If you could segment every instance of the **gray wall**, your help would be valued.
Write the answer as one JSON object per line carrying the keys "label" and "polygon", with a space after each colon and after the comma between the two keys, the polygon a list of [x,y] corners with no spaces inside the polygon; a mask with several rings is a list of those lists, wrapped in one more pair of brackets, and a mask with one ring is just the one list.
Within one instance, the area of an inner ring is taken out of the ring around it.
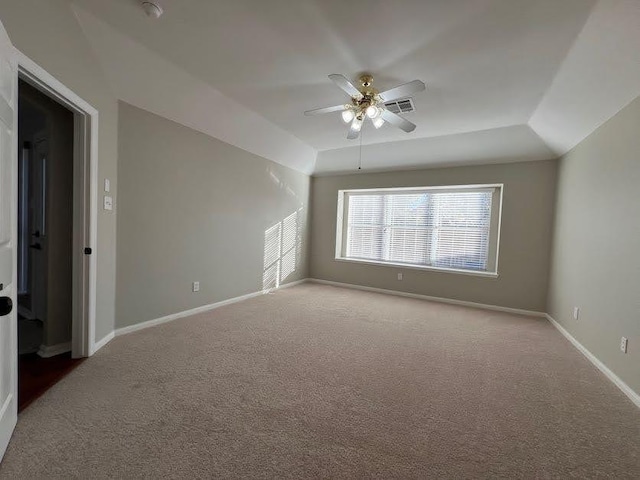
{"label": "gray wall", "polygon": [[[639,97],[560,160],[553,255],[550,284],[548,312],[580,342],[638,393],[640,391],[640,99]],[[629,337],[628,354],[623,354],[619,349],[621,336]],[[572,315],[574,305],[580,307],[581,313],[577,322]]]}
{"label": "gray wall", "polygon": [[[312,184],[312,236],[310,274],[315,278],[433,296],[536,311],[545,311],[546,304],[557,165],[555,161],[532,162],[380,173],[359,173],[338,176],[314,177]],[[499,260],[498,279],[459,274],[340,262],[334,260],[338,189],[477,184],[504,183],[503,214]],[[405,273],[402,281],[396,280],[399,271]]]}
{"label": "gray wall", "polygon": [[[268,267],[284,256],[282,271],[287,272],[295,262],[295,271],[283,279],[284,283],[306,278],[308,274],[307,231],[310,177],[145,111],[121,102],[119,106],[119,184],[116,327],[123,327],[274,286],[272,282],[263,282],[266,255]],[[200,293],[191,293],[192,281],[200,281]],[[284,220],[284,231],[281,243],[278,232]]]}
{"label": "gray wall", "polygon": [[[98,171],[101,185],[105,177],[111,179],[112,196],[116,196],[117,154],[117,102],[109,87],[99,64],[93,55],[67,0],[1,0],[0,5],[0,18],[14,45],[100,112],[99,129],[99,160]],[[98,211],[97,271],[96,327],[95,339],[99,340],[113,331],[115,302],[116,228],[115,212]]]}

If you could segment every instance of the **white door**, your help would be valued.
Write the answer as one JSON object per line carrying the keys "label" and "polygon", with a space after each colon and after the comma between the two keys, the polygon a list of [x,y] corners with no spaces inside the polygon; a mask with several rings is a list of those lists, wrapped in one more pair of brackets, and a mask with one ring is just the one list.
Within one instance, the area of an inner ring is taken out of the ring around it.
{"label": "white door", "polygon": [[0,283],[2,287],[0,291],[0,459],[4,454],[17,421],[17,323],[16,319],[17,303],[16,295],[17,291],[16,265],[17,255],[17,200],[16,196],[17,174],[17,89],[17,66],[8,35],[0,22]]}

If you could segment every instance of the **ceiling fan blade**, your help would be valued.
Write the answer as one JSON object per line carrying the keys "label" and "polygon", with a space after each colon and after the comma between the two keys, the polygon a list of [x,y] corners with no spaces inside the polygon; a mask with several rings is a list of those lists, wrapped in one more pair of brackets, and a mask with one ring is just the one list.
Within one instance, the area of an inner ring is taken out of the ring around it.
{"label": "ceiling fan blade", "polygon": [[403,84],[388,90],[380,93],[379,96],[383,102],[387,102],[401,98],[403,98],[415,93],[425,90],[426,88],[425,84],[419,80],[414,80],[414,81]]}
{"label": "ceiling fan blade", "polygon": [[362,98],[362,94],[347,78],[340,74],[332,74],[328,76],[337,86],[347,93],[350,97]]}
{"label": "ceiling fan blade", "polygon": [[363,121],[358,121],[358,119],[357,118],[352,121],[350,129],[347,136],[347,139],[353,140],[358,138],[360,134],[362,126]]}
{"label": "ceiling fan blade", "polygon": [[389,123],[399,128],[408,133],[414,131],[417,126],[400,116],[388,110],[383,110],[381,115],[384,120]]}
{"label": "ceiling fan blade", "polygon": [[345,110],[349,107],[343,103],[342,105],[340,105],[329,107],[322,108],[306,111],[305,110],[304,115],[309,116],[322,114],[336,112],[340,112]]}

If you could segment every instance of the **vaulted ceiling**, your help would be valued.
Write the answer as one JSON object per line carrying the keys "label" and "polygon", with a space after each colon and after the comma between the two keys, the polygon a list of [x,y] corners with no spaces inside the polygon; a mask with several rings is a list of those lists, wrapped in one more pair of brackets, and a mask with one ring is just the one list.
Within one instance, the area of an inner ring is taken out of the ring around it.
{"label": "vaulted ceiling", "polygon": [[156,0],[166,11],[157,22],[144,16],[137,0],[72,0],[72,5],[117,94],[123,99],[264,156],[309,173],[341,171],[353,168],[354,142],[346,139],[347,128],[336,114],[304,118],[302,111],[342,103],[349,98],[326,78],[329,73],[342,73],[355,80],[360,72],[371,72],[380,90],[418,78],[427,84],[427,91],[414,96],[416,111],[406,117],[419,126],[411,135],[387,125],[379,130],[363,130],[364,145],[386,144],[366,149],[376,169],[484,162],[550,159],[567,151],[640,94],[640,3],[635,0],[304,0]]}

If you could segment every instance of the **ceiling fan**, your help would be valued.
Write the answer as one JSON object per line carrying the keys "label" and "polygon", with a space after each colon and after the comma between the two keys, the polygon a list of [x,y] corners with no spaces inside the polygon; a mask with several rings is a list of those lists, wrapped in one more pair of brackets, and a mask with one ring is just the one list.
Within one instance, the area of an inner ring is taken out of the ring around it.
{"label": "ceiling fan", "polygon": [[385,103],[407,97],[412,94],[425,90],[425,85],[422,81],[418,80],[403,84],[382,92],[373,87],[373,76],[369,74],[364,74],[359,77],[360,88],[355,87],[345,76],[338,74],[332,74],[328,76],[334,83],[351,97],[351,103],[316,109],[303,112],[308,116],[337,112],[342,112],[342,117],[345,123],[351,123],[347,139],[358,139],[363,123],[367,117],[371,119],[375,128],[380,128],[385,122],[395,126],[408,133],[413,131],[417,126],[401,116],[385,108]]}

